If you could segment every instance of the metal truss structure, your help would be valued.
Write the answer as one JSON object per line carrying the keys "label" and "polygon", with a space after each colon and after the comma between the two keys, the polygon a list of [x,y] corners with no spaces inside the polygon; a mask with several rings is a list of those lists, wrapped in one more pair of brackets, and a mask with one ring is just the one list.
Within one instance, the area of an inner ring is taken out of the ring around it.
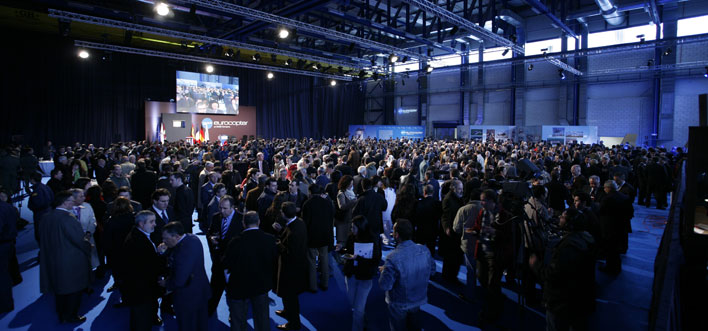
{"label": "metal truss structure", "polygon": [[544,57],[548,62],[565,71],[567,71],[573,73],[574,75],[581,76],[583,75],[583,73],[575,68],[550,55],[545,55]]}
{"label": "metal truss structure", "polygon": [[441,19],[468,30],[478,37],[495,43],[501,46],[507,47],[513,50],[517,54],[524,54],[524,47],[516,44],[510,40],[505,38],[474,23],[432,2],[424,0],[402,0],[402,1],[416,6],[425,11],[436,15]]}
{"label": "metal truss structure", "polygon": [[344,43],[355,43],[361,46],[361,47],[383,51],[400,56],[408,56],[412,58],[429,59],[426,55],[391,46],[386,44],[370,40],[346,33],[330,29],[265,12],[257,10],[247,7],[215,0],[185,0],[185,2],[216,10],[221,11],[240,16],[248,17],[278,25],[286,26],[301,31],[305,31],[336,39]]}
{"label": "metal truss structure", "polygon": [[49,9],[49,16],[55,18],[68,20],[103,26],[142,32],[185,40],[189,40],[251,50],[261,52],[287,56],[312,61],[360,69],[364,66],[361,64],[369,61],[358,58],[351,58],[356,62],[343,61],[284,50],[272,48],[230,40],[221,39],[172,30],[126,22],[59,10]]}
{"label": "metal truss structure", "polygon": [[253,63],[232,61],[189,55],[166,52],[129,47],[93,42],[76,40],[74,45],[78,47],[132,54],[171,59],[176,60],[182,60],[235,67],[262,70],[274,72],[278,72],[324,78],[345,81],[351,81],[354,79],[350,76],[341,76],[317,72],[300,70],[288,68],[270,66]]}

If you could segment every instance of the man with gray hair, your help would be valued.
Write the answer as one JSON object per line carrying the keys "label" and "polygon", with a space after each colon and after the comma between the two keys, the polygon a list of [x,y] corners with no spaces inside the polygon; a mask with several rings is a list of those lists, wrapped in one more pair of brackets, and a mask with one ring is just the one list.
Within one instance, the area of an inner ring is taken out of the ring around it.
{"label": "man with gray hair", "polygon": [[157,280],[165,272],[166,264],[164,258],[157,253],[156,245],[151,241],[150,236],[155,231],[156,221],[156,214],[149,210],[145,210],[137,213],[135,217],[135,225],[126,238],[123,248],[126,257],[130,262],[131,267],[126,269],[124,273],[124,283],[121,289],[122,299],[130,308],[130,330],[150,330],[153,324],[158,325],[163,323],[157,314],[158,302],[157,300],[161,293]]}
{"label": "man with gray hair", "polygon": [[607,180],[604,184],[604,191],[606,195],[600,203],[599,214],[600,221],[602,225],[603,239],[603,244],[606,257],[606,264],[599,270],[615,276],[621,272],[621,263],[620,254],[622,233],[626,232],[626,225],[627,218],[631,219],[631,203],[626,195],[617,191],[618,187],[614,180]]}
{"label": "man with gray hair", "polygon": [[353,177],[354,191],[357,196],[361,195],[363,192],[363,188],[362,190],[361,183],[362,179],[367,178],[367,171],[365,166],[359,166],[357,170],[357,175]]}

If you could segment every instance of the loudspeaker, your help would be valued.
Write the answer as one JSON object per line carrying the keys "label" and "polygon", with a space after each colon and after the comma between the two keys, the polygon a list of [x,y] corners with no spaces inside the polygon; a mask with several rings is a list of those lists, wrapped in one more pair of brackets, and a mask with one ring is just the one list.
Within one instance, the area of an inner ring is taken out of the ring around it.
{"label": "loudspeaker", "polygon": [[708,94],[703,94],[699,95],[699,105],[698,109],[699,113],[699,126],[708,126]]}

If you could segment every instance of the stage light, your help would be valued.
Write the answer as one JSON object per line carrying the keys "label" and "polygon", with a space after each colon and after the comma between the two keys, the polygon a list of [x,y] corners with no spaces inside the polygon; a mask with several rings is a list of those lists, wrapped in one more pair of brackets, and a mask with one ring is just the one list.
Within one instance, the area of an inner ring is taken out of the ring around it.
{"label": "stage light", "polygon": [[398,61],[399,57],[397,55],[393,54],[392,53],[389,57],[389,61],[390,63],[394,63]]}
{"label": "stage light", "polygon": [[287,29],[283,28],[281,28],[278,33],[278,37],[281,39],[283,39],[287,38],[290,34],[290,33]]}
{"label": "stage light", "polygon": [[427,73],[431,73],[433,71],[433,67],[430,65],[426,65],[424,68],[425,72]]}
{"label": "stage light", "polygon": [[330,83],[331,86],[336,86],[337,84],[336,80],[331,80]]}
{"label": "stage light", "polygon": [[161,16],[165,16],[169,14],[170,10],[168,5],[167,4],[163,2],[158,2],[160,3],[156,3],[155,7],[154,7],[157,14]]}
{"label": "stage light", "polygon": [[292,59],[288,59],[285,61],[285,65],[288,66],[292,66],[293,62]]}
{"label": "stage light", "polygon": [[228,49],[225,54],[226,56],[227,57],[232,58],[234,57],[234,53],[233,49]]}
{"label": "stage light", "polygon": [[672,50],[671,48],[667,48],[664,52],[663,54],[664,56],[668,56],[668,55],[672,54]]}
{"label": "stage light", "polygon": [[508,54],[509,50],[508,48],[504,50],[502,54],[502,56],[506,56]]}
{"label": "stage light", "polygon": [[272,72],[268,72],[267,75],[267,79],[269,79],[269,80],[274,78],[274,74]]}
{"label": "stage light", "polygon": [[258,62],[260,61],[261,57],[259,53],[257,53],[252,56],[252,60]]}
{"label": "stage light", "polygon": [[561,80],[565,80],[566,78],[564,71],[561,69],[559,69],[559,75]]}
{"label": "stage light", "polygon": [[317,70],[319,69],[319,67],[318,63],[313,63],[312,65],[312,69]]}
{"label": "stage light", "polygon": [[79,57],[83,59],[85,59],[89,57],[90,55],[88,51],[84,50],[80,50],[78,54]]}
{"label": "stage light", "polygon": [[212,73],[214,71],[214,67],[211,65],[207,65],[205,68],[206,72],[208,73]]}
{"label": "stage light", "polygon": [[529,64],[527,68],[528,71],[532,71],[534,67],[533,64]]}
{"label": "stage light", "polygon": [[708,66],[705,67],[704,77],[708,78]]}

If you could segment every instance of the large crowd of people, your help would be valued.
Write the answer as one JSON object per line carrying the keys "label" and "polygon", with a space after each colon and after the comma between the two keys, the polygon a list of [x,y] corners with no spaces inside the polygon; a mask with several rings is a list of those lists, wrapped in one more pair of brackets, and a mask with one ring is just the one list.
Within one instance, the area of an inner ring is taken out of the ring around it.
{"label": "large crowd of people", "polygon": [[[130,329],[145,330],[162,323],[157,312],[175,314],[180,330],[206,330],[208,317],[214,314],[225,291],[232,330],[246,330],[250,304],[255,330],[269,330],[269,290],[282,298],[284,308],[274,312],[288,321],[278,329],[301,329],[299,293],[328,290],[331,268],[342,267],[355,330],[366,329],[366,301],[375,279],[385,292],[391,330],[417,329],[420,306],[426,303],[428,282],[435,273],[435,256],[443,260],[441,277],[462,299],[483,301],[479,325],[498,323],[503,311],[502,278],[517,280],[528,305],[544,304],[548,330],[583,329],[595,303],[595,269],[617,276],[622,270],[621,255],[626,253],[635,205],[665,209],[683,151],[644,147],[588,145],[441,140],[253,139],[217,144],[123,142],[104,147],[80,144],[57,147],[49,143],[37,154],[55,165],[44,185],[33,148],[9,145],[0,152],[0,246],[4,269],[0,271],[0,312],[13,310],[11,287],[21,280],[14,251],[18,214],[12,203],[27,196],[39,249],[41,292],[55,295],[58,318],[63,323],[81,322],[77,307],[95,278],[114,277],[110,291],[121,291],[121,306],[130,307]],[[202,246],[198,236],[204,235],[211,260],[211,278],[207,276]],[[462,265],[467,269],[466,285],[457,278]]]}

